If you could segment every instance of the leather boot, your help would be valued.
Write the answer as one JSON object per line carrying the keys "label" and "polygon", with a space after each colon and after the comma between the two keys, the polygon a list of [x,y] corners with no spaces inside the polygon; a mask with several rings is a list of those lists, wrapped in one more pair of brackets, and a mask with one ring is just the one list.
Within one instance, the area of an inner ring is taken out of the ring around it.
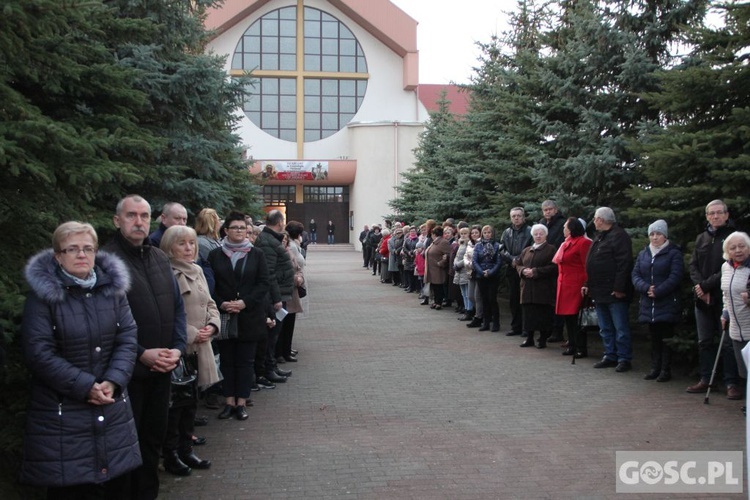
{"label": "leather boot", "polygon": [[474,328],[479,327],[483,324],[483,319],[475,316],[470,323],[469,323],[465,326],[469,328]]}
{"label": "leather boot", "polygon": [[192,446],[184,446],[180,451],[178,455],[180,460],[189,467],[193,469],[199,469],[204,470],[210,468],[211,464],[210,460],[203,460],[198,457],[194,452]]}
{"label": "leather boot", "polygon": [[538,341],[536,346],[538,349],[542,349],[547,347],[547,340],[549,336],[547,332],[540,332],[540,337]]}
{"label": "leather boot", "polygon": [[662,361],[661,366],[661,372],[657,379],[656,378],[657,382],[666,382],[671,380],[671,349],[667,345],[663,345]]}
{"label": "leather boot", "polygon": [[485,318],[482,323],[482,325],[479,329],[479,331],[489,331],[490,329],[490,323],[489,318]]}
{"label": "leather boot", "polygon": [[644,376],[644,380],[655,380],[660,376],[661,370],[662,357],[660,357],[658,352],[654,349],[652,349],[651,356],[651,368],[649,373]]}
{"label": "leather boot", "polygon": [[499,332],[500,328],[499,321],[499,319],[497,319],[492,321],[491,331],[494,332]]}
{"label": "leather boot", "polygon": [[189,476],[193,470],[179,459],[177,450],[170,450],[163,453],[164,457],[163,462],[165,470],[170,473],[177,476]]}
{"label": "leather boot", "polygon": [[532,332],[527,332],[527,336],[522,344],[520,344],[520,347],[533,347],[535,346],[534,337],[534,333]]}

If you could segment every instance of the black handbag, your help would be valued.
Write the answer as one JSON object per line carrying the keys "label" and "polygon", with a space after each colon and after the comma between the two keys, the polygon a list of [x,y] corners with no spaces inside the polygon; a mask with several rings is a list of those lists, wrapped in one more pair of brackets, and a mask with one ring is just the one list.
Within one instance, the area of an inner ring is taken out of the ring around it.
{"label": "black handbag", "polygon": [[221,326],[218,338],[219,340],[238,339],[238,313],[231,313],[221,312],[220,314]]}
{"label": "black handbag", "polygon": [[182,356],[174,370],[171,373],[170,407],[185,406],[197,401],[197,354],[190,354],[192,355]]}
{"label": "black handbag", "polygon": [[297,289],[299,298],[303,298],[307,296],[307,291],[305,287],[303,286],[298,286]]}

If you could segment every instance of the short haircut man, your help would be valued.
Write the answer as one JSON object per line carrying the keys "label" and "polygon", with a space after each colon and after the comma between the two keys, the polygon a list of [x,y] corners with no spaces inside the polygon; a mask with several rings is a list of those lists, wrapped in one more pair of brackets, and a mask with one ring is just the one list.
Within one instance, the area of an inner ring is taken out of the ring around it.
{"label": "short haircut man", "polygon": [[187,223],[187,211],[185,207],[179,203],[175,202],[169,202],[164,204],[160,218],[160,222],[158,228],[149,235],[149,241],[152,246],[159,247],[164,232],[168,228],[177,225],[185,226]]}
{"label": "short haircut man", "polygon": [[631,275],[633,260],[631,239],[622,227],[617,225],[614,211],[608,207],[601,207],[596,210],[594,221],[597,233],[589,250],[586,265],[588,280],[582,291],[590,295],[595,302],[597,314],[604,351],[604,358],[593,366],[597,368],[617,367],[616,372],[629,371],[632,367],[632,342],[629,324],[629,306],[633,293]]}
{"label": "short haircut man", "polygon": [[522,334],[522,325],[521,294],[520,289],[521,283],[519,275],[511,265],[514,260],[519,258],[522,250],[533,243],[530,226],[525,221],[525,209],[517,206],[510,209],[509,214],[511,224],[503,232],[500,238],[501,248],[501,256],[504,261],[509,290],[509,304],[511,312],[511,329],[505,334],[509,336]]}
{"label": "short haircut man", "polygon": [[132,472],[130,497],[135,498],[157,498],[159,490],[158,465],[160,452],[167,426],[170,391],[170,374],[187,348],[186,319],[182,298],[173,275],[168,257],[158,248],[147,244],[151,210],[147,201],[138,195],[129,195],[118,202],[113,221],[118,230],[104,249],[121,257],[129,268],[132,284],[127,296],[138,330],[138,356],[133,376],[128,387],[144,465]]}

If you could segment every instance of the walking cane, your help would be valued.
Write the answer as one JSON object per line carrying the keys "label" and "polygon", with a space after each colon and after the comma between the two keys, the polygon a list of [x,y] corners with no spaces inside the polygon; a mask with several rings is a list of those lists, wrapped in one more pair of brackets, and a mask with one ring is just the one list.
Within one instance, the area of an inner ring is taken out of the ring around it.
{"label": "walking cane", "polygon": [[711,390],[714,380],[719,359],[721,352],[725,336],[728,331],[729,327],[728,320],[722,329],[722,333],[719,344],[713,368],[705,398],[704,399],[704,404],[709,404],[709,399]]}

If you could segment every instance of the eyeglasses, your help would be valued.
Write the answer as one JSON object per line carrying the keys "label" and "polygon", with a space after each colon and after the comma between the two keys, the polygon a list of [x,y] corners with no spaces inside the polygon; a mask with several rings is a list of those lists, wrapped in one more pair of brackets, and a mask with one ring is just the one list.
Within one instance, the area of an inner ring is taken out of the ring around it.
{"label": "eyeglasses", "polygon": [[244,226],[232,226],[228,228],[229,230],[238,231],[246,231],[248,227]]}
{"label": "eyeglasses", "polygon": [[96,248],[92,246],[87,246],[82,248],[78,247],[69,247],[61,250],[60,253],[64,253],[70,255],[76,256],[82,251],[88,256],[92,255],[96,252]]}
{"label": "eyeglasses", "polygon": [[710,217],[711,216],[722,215],[726,212],[723,210],[719,211],[714,211],[706,212],[706,215]]}

